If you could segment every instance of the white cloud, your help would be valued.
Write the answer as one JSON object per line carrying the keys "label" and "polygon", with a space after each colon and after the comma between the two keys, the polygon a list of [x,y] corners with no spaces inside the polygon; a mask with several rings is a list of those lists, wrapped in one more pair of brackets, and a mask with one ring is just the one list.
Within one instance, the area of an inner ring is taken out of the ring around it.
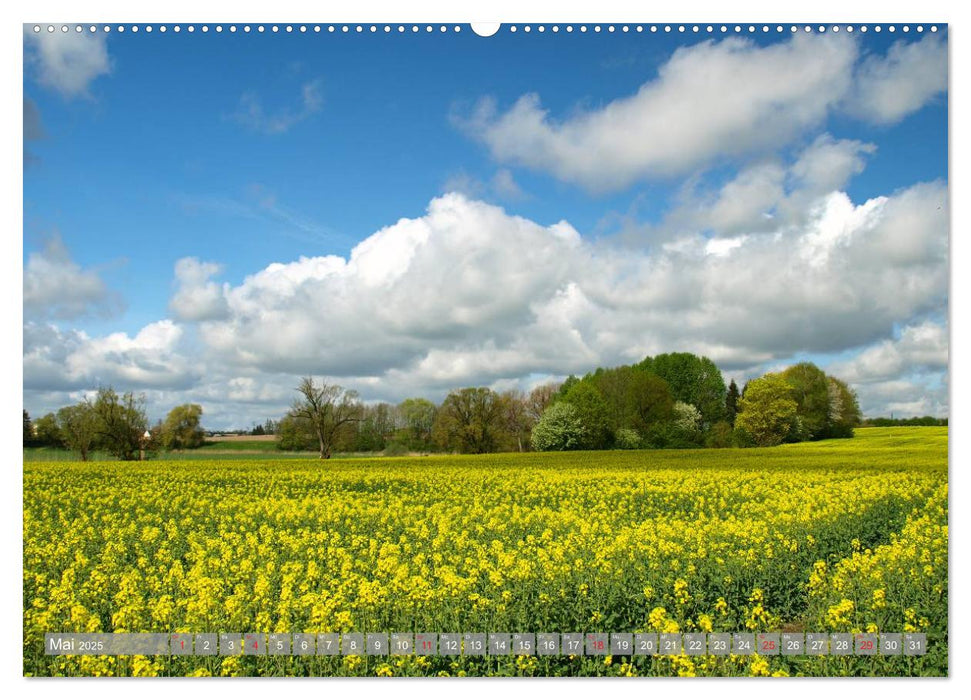
{"label": "white cloud", "polygon": [[221,266],[213,263],[201,262],[197,258],[189,257],[177,261],[175,267],[177,290],[170,302],[169,308],[177,319],[185,321],[200,321],[224,318],[228,310],[222,287],[209,279],[221,272]]}
{"label": "white cloud", "polygon": [[[858,360],[835,371],[859,387],[869,412],[882,413],[894,402],[941,401],[933,386],[924,394],[913,373],[925,372],[934,387],[947,351],[942,329],[910,320],[945,311],[948,278],[946,188],[942,183],[929,183],[856,204],[840,191],[818,198],[797,224],[780,222],[774,231],[713,239],[697,233],[682,235],[657,248],[636,249],[583,239],[566,221],[545,225],[506,213],[499,207],[452,194],[432,200],[424,216],[400,220],[358,243],[348,258],[325,256],[272,264],[236,285],[216,286],[217,265],[187,258],[179,262],[173,310],[197,321],[190,336],[172,320],[150,325],[134,336],[120,333],[98,338],[36,322],[25,325],[24,382],[26,392],[71,391],[107,383],[168,393],[158,400],[177,403],[174,394],[203,403],[209,415],[266,417],[287,407],[296,375],[312,373],[360,390],[366,399],[399,400],[413,394],[439,398],[451,388],[468,385],[522,386],[531,376],[582,373],[592,368],[636,361],[649,354],[682,349],[708,355],[730,376],[741,378],[805,354],[833,354],[862,347]],[[898,339],[888,342],[896,325],[905,327]],[[891,382],[910,382],[893,395]],[[192,302],[188,290],[202,290]]]}
{"label": "white cloud", "polygon": [[855,386],[862,412],[865,416],[880,417],[892,416],[899,418],[929,415],[939,417],[949,416],[948,384],[944,373],[917,374],[912,379],[894,379]]}
{"label": "white cloud", "polygon": [[949,354],[948,334],[945,324],[932,321],[925,321],[921,324],[905,326],[896,338],[886,339],[866,348],[850,360],[831,365],[831,369],[839,376],[855,384],[862,384],[888,381],[903,375],[919,372],[939,372],[947,369]]}
{"label": "white cloud", "polygon": [[891,124],[919,109],[930,100],[947,90],[948,68],[947,43],[942,37],[928,33],[922,40],[910,42],[899,41],[892,45],[885,56],[876,55],[867,57],[860,65],[856,77],[856,89],[848,98],[848,109],[858,117],[877,124]]}
{"label": "white cloud", "polygon": [[504,202],[518,202],[529,198],[528,194],[519,186],[510,170],[505,168],[501,168],[486,182],[464,171],[460,171],[452,174],[447,177],[441,189],[441,194],[458,193],[472,199],[479,199],[486,198]]}
{"label": "white cloud", "polygon": [[[850,35],[799,35],[765,47],[740,37],[698,43],[675,51],[654,77],[641,85],[633,95],[619,97],[595,109],[574,109],[568,116],[558,117],[543,107],[539,93],[526,93],[503,112],[492,98],[482,98],[468,114],[454,116],[455,123],[486,144],[495,160],[540,170],[596,193],[621,189],[643,178],[661,178],[685,174],[733,158],[746,158],[786,144],[822,124],[833,112],[846,112],[865,121],[882,124],[895,123],[947,90],[947,46],[944,38],[930,34],[917,41],[897,40],[884,55],[869,55],[858,62],[860,41]],[[830,138],[805,155],[814,159],[802,164],[803,188],[831,191],[839,181],[861,170],[861,155],[872,151],[872,146],[850,141],[834,142]]]}
{"label": "white cloud", "polygon": [[106,36],[103,32],[33,32],[32,26],[25,26],[24,31],[26,55],[25,62],[33,72],[37,82],[59,93],[66,98],[88,97],[90,84],[97,78],[112,71],[107,49]]}
{"label": "white cloud", "polygon": [[320,80],[316,80],[302,85],[299,105],[295,108],[284,108],[268,114],[258,95],[252,91],[245,92],[241,97],[236,111],[232,116],[235,121],[252,130],[270,135],[284,133],[321,110],[323,105]]}
{"label": "white cloud", "polygon": [[850,89],[857,43],[845,35],[801,36],[765,47],[740,37],[704,42],[676,50],[668,62],[661,66],[656,78],[643,84],[634,95],[616,99],[601,107],[558,120],[541,107],[539,94],[524,94],[507,112],[499,113],[494,101],[482,100],[471,114],[456,120],[487,145],[495,159],[550,172],[559,178],[598,192],[619,189],[642,177],[678,175],[709,164],[723,156],[739,156],[777,146],[819,124]]}
{"label": "white cloud", "polygon": [[518,184],[515,180],[512,173],[509,169],[502,168],[497,171],[490,182],[492,190],[502,199],[508,201],[517,201],[525,198],[525,194]]}
{"label": "white cloud", "polygon": [[154,387],[165,388],[186,388],[199,379],[200,369],[180,352],[179,346],[183,335],[183,329],[168,319],[145,325],[134,337],[120,331],[103,337],[90,337],[86,332],[75,330],[63,331],[51,324],[29,322],[24,325],[24,390],[65,391],[96,388],[100,385],[113,385],[121,391]]}
{"label": "white cloud", "polygon": [[[702,231],[711,237],[708,251],[717,255],[727,246],[733,248],[742,236],[775,232],[790,226],[805,227],[813,209],[830,193],[841,191],[851,178],[864,170],[866,156],[876,151],[874,145],[855,140],[838,140],[825,132],[785,162],[780,158],[760,160],[738,170],[731,178],[715,187],[705,186],[702,178],[689,178],[674,199],[675,204],[657,224],[642,224],[632,214],[604,217],[605,224],[612,219],[620,225],[617,234],[635,247],[650,241],[683,246],[685,237]],[[681,244],[670,243],[680,238]]]}
{"label": "white cloud", "polygon": [[95,271],[82,269],[71,257],[61,238],[55,235],[46,240],[43,250],[30,253],[24,270],[23,287],[24,312],[26,316],[41,318],[72,319],[87,315],[108,315],[120,308],[120,301],[117,295],[111,293],[99,275]]}
{"label": "white cloud", "polygon": [[865,156],[872,154],[876,151],[875,145],[855,140],[846,139],[838,140],[826,133],[821,135],[808,147],[802,151],[790,171],[790,176],[799,190],[807,192],[811,196],[817,196],[842,188],[852,177],[861,173],[866,165]]}
{"label": "white cloud", "polygon": [[646,354],[681,349],[703,352],[729,368],[784,359],[801,352],[832,353],[885,338],[896,322],[943,307],[947,289],[947,224],[944,185],[927,183],[888,197],[855,204],[842,192],[819,199],[802,226],[787,225],[759,237],[741,236],[716,243],[700,235],[685,236],[652,253],[586,242],[565,222],[546,226],[506,214],[502,209],[453,194],[433,200],[425,217],[401,220],[361,242],[348,259],[332,256],[274,264],[226,291],[228,318],[200,324],[201,337],[221,364],[249,371],[327,374],[394,392],[400,386],[443,388],[540,373],[566,373],[640,359]]}

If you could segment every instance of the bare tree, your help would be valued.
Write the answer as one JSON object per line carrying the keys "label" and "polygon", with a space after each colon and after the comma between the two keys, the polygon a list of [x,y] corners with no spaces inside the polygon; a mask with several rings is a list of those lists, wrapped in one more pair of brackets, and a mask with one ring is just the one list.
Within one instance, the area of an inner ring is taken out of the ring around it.
{"label": "bare tree", "polygon": [[356,391],[342,389],[339,385],[329,385],[322,382],[318,385],[312,377],[304,377],[297,391],[302,395],[294,403],[291,414],[297,417],[306,419],[311,425],[319,443],[320,459],[330,459],[333,444],[342,427],[362,419],[363,410]]}
{"label": "bare tree", "polygon": [[535,387],[529,394],[524,403],[528,415],[534,424],[539,421],[547,407],[552,403],[554,397],[560,389],[561,383],[548,383]]}

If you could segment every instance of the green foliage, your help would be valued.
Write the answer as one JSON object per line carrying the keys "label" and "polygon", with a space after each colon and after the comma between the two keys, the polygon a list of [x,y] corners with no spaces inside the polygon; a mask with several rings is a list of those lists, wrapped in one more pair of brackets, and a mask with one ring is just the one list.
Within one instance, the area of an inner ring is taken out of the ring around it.
{"label": "green foliage", "polygon": [[423,398],[409,398],[401,402],[398,406],[398,412],[406,434],[406,443],[412,450],[428,450],[432,443],[432,430],[434,425],[437,409],[431,401]]}
{"label": "green foliage", "polygon": [[784,441],[794,427],[799,405],[793,397],[793,387],[779,374],[770,373],[749,382],[743,397],[739,400],[739,413],[736,419],[736,427],[747,434],[758,446],[768,446],[777,445]]}
{"label": "green foliage", "polygon": [[502,429],[502,408],[500,396],[486,387],[473,388],[469,387],[449,393],[438,412],[433,429],[433,440],[445,450],[454,450],[464,453],[483,453],[495,451],[499,445]]}
{"label": "green foliage", "polygon": [[318,445],[313,427],[308,419],[288,413],[277,423],[276,444],[277,448],[284,451],[307,451],[315,449]]}
{"label": "green foliage", "polygon": [[781,373],[782,378],[792,387],[791,397],[796,401],[798,415],[801,421],[800,432],[807,439],[817,439],[823,436],[829,423],[830,392],[827,375],[812,363],[804,362],[789,367]]}
{"label": "green foliage", "polygon": [[648,356],[637,366],[641,369],[652,372],[667,382],[675,401],[680,401],[694,405],[699,409],[706,427],[725,417],[726,407],[726,388],[721,373],[712,361],[706,357],[700,357],[691,353],[665,353],[652,358]]}
{"label": "green foliage", "polygon": [[396,424],[395,408],[386,402],[371,406],[364,406],[362,414],[362,420],[356,424],[356,429],[347,441],[351,450],[361,452],[374,452],[384,450],[390,440],[395,436]]}
{"label": "green foliage", "polygon": [[49,413],[33,421],[34,441],[33,445],[45,447],[64,447],[64,442],[54,413]]}
{"label": "green foliage", "polygon": [[101,387],[92,406],[98,418],[98,443],[108,452],[121,460],[136,460],[145,442],[144,434],[147,430],[148,422],[144,407],[145,401],[143,396],[136,397],[131,391],[120,396],[110,387]]}
{"label": "green foliage", "polygon": [[402,456],[407,455],[410,451],[408,446],[405,442],[395,439],[391,439],[386,445],[383,451],[383,456]]}
{"label": "green foliage", "polygon": [[612,433],[609,422],[607,405],[600,393],[591,383],[582,381],[575,384],[567,393],[563,400],[575,408],[583,427],[583,435],[579,449],[605,449],[612,441]]}
{"label": "green foliage", "polygon": [[23,409],[23,446],[29,446],[34,444],[34,434],[33,425],[27,410]]}
{"label": "green foliage", "polygon": [[732,425],[727,421],[719,421],[711,427],[705,439],[705,446],[709,448],[726,448],[734,446]]}
{"label": "green foliage", "polygon": [[531,440],[533,448],[538,451],[557,451],[581,449],[585,441],[585,429],[580,414],[572,404],[564,401],[558,401],[548,407],[536,425],[532,428]]}
{"label": "green foliage", "polygon": [[630,428],[620,428],[615,431],[615,440],[614,442],[615,448],[623,450],[632,450],[642,448],[642,439],[637,431]]}
{"label": "green foliage", "polygon": [[856,394],[846,383],[836,377],[828,377],[829,400],[827,426],[822,435],[825,438],[853,438],[853,428],[859,425],[862,421],[862,416]]}
{"label": "green foliage", "polygon": [[675,403],[673,411],[674,413],[673,423],[675,427],[687,432],[698,431],[701,427],[702,417],[700,411],[693,405],[680,401]]}
{"label": "green foliage", "polygon": [[923,417],[899,418],[877,417],[864,420],[861,424],[867,427],[919,426],[948,426],[948,418],[939,418],[931,416],[921,416]]}
{"label": "green foliage", "polygon": [[200,424],[203,410],[199,404],[182,404],[171,409],[161,427],[159,438],[161,446],[167,450],[175,450],[192,449],[200,447],[205,439],[205,434]]}
{"label": "green foliage", "polygon": [[609,427],[613,431],[623,428],[630,428],[640,433],[645,433],[655,423],[671,420],[674,401],[667,383],[655,374],[628,366],[609,369],[599,369],[582,381],[593,384],[603,398],[606,405]]}
{"label": "green foliage", "polygon": [[726,398],[726,419],[731,427],[734,425],[738,410],[738,401],[740,397],[740,393],[737,384],[733,378],[728,387]]}
{"label": "green foliage", "polygon": [[571,374],[567,378],[560,386],[556,395],[556,399],[563,399],[574,386],[580,382],[580,379],[575,376],[576,375]]}
{"label": "green foliage", "polygon": [[86,401],[78,404],[61,408],[57,413],[57,421],[65,446],[69,449],[79,454],[81,461],[87,461],[90,452],[96,445],[99,433],[99,418],[92,405]]}

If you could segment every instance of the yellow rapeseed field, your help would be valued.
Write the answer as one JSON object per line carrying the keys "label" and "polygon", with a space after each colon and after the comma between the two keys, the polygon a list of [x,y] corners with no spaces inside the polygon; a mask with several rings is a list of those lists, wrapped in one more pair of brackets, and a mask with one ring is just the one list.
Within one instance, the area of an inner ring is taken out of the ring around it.
{"label": "yellow rapeseed field", "polygon": [[[130,463],[27,463],[24,467],[24,673],[34,675],[936,675],[947,674],[947,428],[859,429],[855,439],[754,449],[572,453],[315,461],[269,459]],[[44,632],[501,632],[772,631],[925,631],[929,652],[922,657],[413,657],[122,657],[44,656]]]}

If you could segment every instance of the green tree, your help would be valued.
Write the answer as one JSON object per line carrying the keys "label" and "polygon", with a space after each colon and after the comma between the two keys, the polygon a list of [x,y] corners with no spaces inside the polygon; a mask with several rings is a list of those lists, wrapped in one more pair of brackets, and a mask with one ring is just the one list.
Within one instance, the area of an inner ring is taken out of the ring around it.
{"label": "green tree", "polygon": [[72,451],[78,452],[82,461],[87,461],[90,452],[94,447],[97,441],[99,433],[99,418],[92,405],[86,400],[81,403],[61,408],[57,413],[56,418],[65,446]]}
{"label": "green tree", "polygon": [[401,402],[397,408],[406,436],[406,440],[410,449],[425,450],[430,447],[432,439],[432,431],[435,421],[437,409],[434,403],[424,398],[409,398]]}
{"label": "green tree", "polygon": [[304,377],[297,390],[301,396],[294,402],[291,412],[294,416],[306,419],[312,428],[318,442],[320,459],[329,459],[336,439],[344,426],[362,419],[363,408],[356,391],[346,390],[337,385],[317,384],[313,377]]}
{"label": "green tree", "polygon": [[305,418],[288,413],[276,425],[276,448],[285,451],[309,451],[318,446],[317,440],[312,424]]}
{"label": "green tree", "polygon": [[161,427],[159,439],[162,447],[168,450],[181,450],[198,448],[205,442],[205,433],[201,427],[202,407],[197,404],[182,404],[171,409]]}
{"label": "green tree", "polygon": [[638,368],[652,372],[666,381],[670,388],[674,400],[694,405],[700,410],[706,428],[715,422],[725,417],[726,389],[721,373],[712,361],[706,357],[700,357],[691,353],[665,353],[652,358],[648,357],[638,364]]}
{"label": "green tree", "polygon": [[779,374],[770,373],[749,382],[743,396],[739,402],[739,412],[736,419],[736,428],[745,433],[758,445],[763,446],[779,445],[792,431],[797,415],[798,405],[793,396],[793,390],[790,384]]}
{"label": "green tree", "polygon": [[803,362],[789,367],[780,375],[792,388],[792,398],[796,401],[801,430],[807,439],[818,439],[824,435],[828,424],[830,398],[829,383],[826,374],[813,363]]}
{"label": "green tree", "polygon": [[498,394],[485,387],[470,387],[449,393],[437,413],[433,433],[435,442],[445,449],[477,454],[495,451],[498,447],[503,429],[502,418],[502,402]]}
{"label": "green tree", "polygon": [[829,395],[827,425],[821,437],[830,438],[848,438],[853,437],[855,427],[861,423],[862,416],[856,394],[846,383],[837,378],[828,376],[828,389]]}
{"label": "green tree", "polygon": [[383,451],[393,437],[397,427],[395,417],[396,410],[389,403],[382,403],[364,407],[361,421],[356,424],[357,429],[353,437],[351,448],[356,451],[370,452]]}
{"label": "green tree", "polygon": [[29,446],[33,444],[34,440],[34,430],[32,422],[26,408],[23,411],[23,446]]}
{"label": "green tree", "polygon": [[726,419],[730,426],[734,426],[735,421],[738,411],[738,402],[740,398],[740,393],[737,385],[734,379],[731,379],[727,392],[726,399]]}
{"label": "green tree", "polygon": [[608,447],[613,437],[609,422],[607,405],[600,393],[589,381],[580,381],[573,385],[562,400],[570,404],[576,409],[584,429],[580,449],[596,450]]}
{"label": "green tree", "polygon": [[144,407],[145,401],[143,396],[136,397],[131,391],[120,396],[110,387],[100,387],[92,407],[98,417],[98,442],[111,454],[122,460],[137,460],[144,441],[144,434],[147,430],[148,422]]}
{"label": "green tree", "polygon": [[34,443],[39,446],[48,447],[63,447],[63,439],[54,413],[49,413],[33,421]]}
{"label": "green tree", "polygon": [[624,428],[630,428],[641,434],[646,433],[654,424],[671,419],[674,402],[669,387],[665,381],[653,373],[627,366],[608,369],[599,369],[583,381],[590,381],[597,389],[607,405],[607,414],[611,430],[615,431]]}
{"label": "green tree", "polygon": [[577,384],[581,381],[579,378],[572,374],[567,377],[567,378],[559,387],[553,400],[557,400],[565,398],[566,394]]}
{"label": "green tree", "polygon": [[574,406],[564,401],[557,401],[546,409],[540,419],[533,428],[531,434],[531,442],[534,449],[538,451],[558,451],[580,449],[585,441],[585,430],[580,415]]}
{"label": "green tree", "polygon": [[619,428],[615,433],[615,448],[625,450],[639,449],[642,445],[642,439],[636,430],[629,428]]}
{"label": "green tree", "polygon": [[731,424],[727,421],[719,421],[712,426],[707,435],[705,441],[705,446],[711,448],[724,448],[731,447],[733,442],[733,432]]}
{"label": "green tree", "polygon": [[673,411],[674,415],[673,424],[679,429],[683,431],[690,432],[699,431],[701,427],[702,417],[700,412],[694,405],[679,401],[675,403]]}

